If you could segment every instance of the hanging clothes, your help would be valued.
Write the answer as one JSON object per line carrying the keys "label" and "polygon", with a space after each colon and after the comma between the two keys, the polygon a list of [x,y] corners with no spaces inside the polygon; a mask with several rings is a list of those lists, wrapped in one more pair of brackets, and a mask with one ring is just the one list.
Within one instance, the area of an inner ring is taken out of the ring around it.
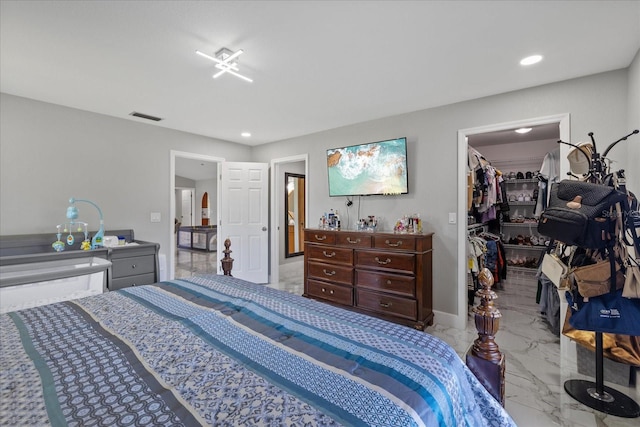
{"label": "hanging clothes", "polygon": [[484,265],[485,254],[487,250],[486,245],[486,241],[476,235],[476,230],[481,230],[484,226],[480,228],[468,231],[466,248],[467,264],[467,279],[468,303],[469,307],[474,305],[474,299],[476,291],[480,289],[480,285],[478,279],[478,274],[480,270]]}
{"label": "hanging clothes", "polygon": [[471,212],[478,222],[485,223],[497,219],[500,213],[500,207],[505,199],[504,180],[500,171],[494,167],[476,150],[472,147],[468,146],[468,167],[473,179],[473,204]]}
{"label": "hanging clothes", "polygon": [[506,279],[507,269],[505,250],[503,244],[499,239],[487,238],[486,240],[487,250],[485,257],[485,267],[491,271],[494,279],[494,284],[498,289],[502,289],[502,280]]}
{"label": "hanging clothes", "polygon": [[538,218],[543,211],[548,207],[549,193],[552,184],[560,181],[560,149],[556,148],[545,155],[539,174],[538,195],[536,206],[534,212],[534,217]]}
{"label": "hanging clothes", "polygon": [[[467,251],[468,271],[472,273],[477,274],[483,267],[489,269],[494,279],[494,284],[501,286],[500,284],[502,280],[506,279],[507,269],[507,265],[504,246],[498,236],[486,231],[482,231],[475,235],[468,235],[467,242]],[[487,226],[482,226],[485,230]]]}

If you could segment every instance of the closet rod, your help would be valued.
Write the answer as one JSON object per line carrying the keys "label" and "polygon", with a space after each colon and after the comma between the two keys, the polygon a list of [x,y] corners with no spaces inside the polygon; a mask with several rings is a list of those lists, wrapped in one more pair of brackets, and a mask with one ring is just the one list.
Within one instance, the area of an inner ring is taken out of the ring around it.
{"label": "closet rod", "polygon": [[530,163],[534,161],[539,161],[541,164],[544,159],[540,157],[528,157],[526,158],[502,159],[493,159],[491,160],[492,164],[500,164],[507,163],[511,164],[524,163]]}

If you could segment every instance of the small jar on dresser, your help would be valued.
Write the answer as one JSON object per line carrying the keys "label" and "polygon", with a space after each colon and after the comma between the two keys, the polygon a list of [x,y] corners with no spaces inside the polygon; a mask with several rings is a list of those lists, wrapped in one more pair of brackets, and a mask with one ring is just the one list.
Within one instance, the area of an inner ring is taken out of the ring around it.
{"label": "small jar on dresser", "polygon": [[401,234],[377,232],[312,229],[305,229],[304,268],[304,296],[333,304],[422,330],[433,323],[432,296],[432,234]]}

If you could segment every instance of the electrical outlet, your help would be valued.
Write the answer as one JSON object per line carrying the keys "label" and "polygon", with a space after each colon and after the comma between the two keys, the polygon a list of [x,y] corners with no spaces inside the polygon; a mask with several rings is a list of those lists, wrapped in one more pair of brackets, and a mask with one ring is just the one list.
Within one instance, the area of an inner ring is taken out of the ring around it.
{"label": "electrical outlet", "polygon": [[153,224],[154,221],[156,223],[161,222],[161,213],[159,212],[151,212],[150,215],[150,220]]}

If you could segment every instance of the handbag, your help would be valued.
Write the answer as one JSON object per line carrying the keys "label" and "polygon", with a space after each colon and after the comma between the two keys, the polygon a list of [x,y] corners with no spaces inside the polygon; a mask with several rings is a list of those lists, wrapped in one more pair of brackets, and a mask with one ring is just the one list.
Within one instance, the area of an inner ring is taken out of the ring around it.
{"label": "handbag", "polygon": [[[640,366],[640,336],[633,336],[618,334],[602,333],[603,343],[603,356],[614,361],[634,366]],[[571,324],[571,308],[567,307],[565,319],[562,328],[561,333],[582,346],[592,351],[596,351],[595,334],[593,331],[587,331],[575,329]]]}
{"label": "handbag", "polygon": [[623,289],[622,296],[626,298],[631,298],[640,299],[640,266],[636,265],[628,265],[625,275],[625,280]]}
{"label": "handbag", "polygon": [[[578,267],[573,270],[573,274],[579,293],[582,297],[589,298],[595,297],[609,292],[611,287],[611,267],[609,259],[605,259],[594,264]],[[616,290],[621,289],[625,282],[625,277],[621,270],[620,266],[616,261]]]}
{"label": "handbag", "polygon": [[568,247],[564,245],[553,242],[548,248],[543,257],[540,267],[540,271],[559,289],[569,289],[572,282],[571,281],[569,276],[572,270],[574,256],[576,252],[575,248],[571,249],[568,258],[564,255]]}
{"label": "handbag", "polygon": [[631,299],[622,297],[622,291],[620,290],[612,293],[608,292],[602,295],[590,298],[586,301],[582,298],[578,298],[574,299],[572,293],[567,291],[565,294],[571,310],[570,324],[576,329],[588,331],[600,332],[636,336],[640,336],[640,299]]}
{"label": "handbag", "polygon": [[626,198],[626,194],[609,186],[579,181],[563,180],[558,183],[554,183],[551,188],[548,208],[544,210],[540,216],[538,227],[539,233],[569,245],[579,246],[584,248],[599,249],[608,246],[615,233],[616,215],[611,213],[612,207]]}
{"label": "handbag", "polygon": [[622,296],[626,298],[640,298],[640,265],[635,255],[635,250],[634,246],[626,246],[622,243],[622,247],[626,250],[625,259],[625,265],[626,269],[625,274],[625,279]]}
{"label": "handbag", "polygon": [[559,289],[561,288],[561,283],[564,285],[562,278],[567,274],[568,268],[560,258],[554,253],[545,253],[542,261],[541,268],[542,273]]}

